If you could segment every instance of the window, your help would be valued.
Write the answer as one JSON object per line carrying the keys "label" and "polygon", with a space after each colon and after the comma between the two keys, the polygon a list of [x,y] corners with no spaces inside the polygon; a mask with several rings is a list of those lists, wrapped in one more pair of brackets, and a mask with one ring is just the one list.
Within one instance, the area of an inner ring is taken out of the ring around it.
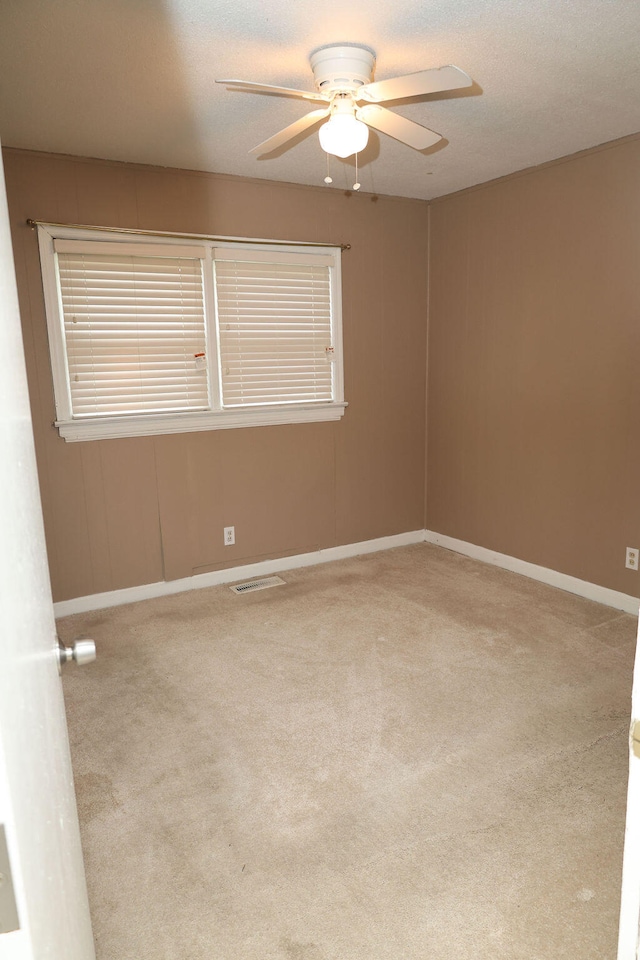
{"label": "window", "polygon": [[56,407],[56,425],[65,440],[81,440],[223,428],[339,419],[344,414],[341,329],[340,247],[172,237],[93,230],[40,224],[38,228]]}

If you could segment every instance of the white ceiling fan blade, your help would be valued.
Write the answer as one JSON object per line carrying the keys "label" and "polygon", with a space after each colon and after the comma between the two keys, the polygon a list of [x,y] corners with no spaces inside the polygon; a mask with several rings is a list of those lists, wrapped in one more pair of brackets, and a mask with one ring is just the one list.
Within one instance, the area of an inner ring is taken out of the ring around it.
{"label": "white ceiling fan blade", "polygon": [[403,76],[368,84],[360,88],[357,93],[357,99],[376,103],[388,100],[393,100],[462,88],[472,85],[473,81],[465,72],[452,65],[430,69]]}
{"label": "white ceiling fan blade", "polygon": [[229,79],[227,80],[216,80],[215,82],[250,92],[277,94],[293,96],[315,101],[328,101],[329,97],[322,93],[310,91],[303,91],[291,88],[277,86],[247,81]]}
{"label": "white ceiling fan blade", "polygon": [[390,111],[383,107],[371,104],[359,108],[356,112],[357,119],[415,149],[421,150],[433,145],[442,139],[440,135],[423,126]]}
{"label": "white ceiling fan blade", "polygon": [[322,110],[316,110],[312,111],[271,137],[249,151],[249,153],[259,156],[273,151],[291,139],[328,117],[330,113],[330,108]]}

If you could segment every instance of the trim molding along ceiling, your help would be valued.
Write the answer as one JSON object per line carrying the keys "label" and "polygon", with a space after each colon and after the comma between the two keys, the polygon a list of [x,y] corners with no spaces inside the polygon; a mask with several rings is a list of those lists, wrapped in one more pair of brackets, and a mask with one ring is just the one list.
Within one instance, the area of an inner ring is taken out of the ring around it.
{"label": "trim molding along ceiling", "polygon": [[640,599],[556,571],[428,530],[418,530],[356,543],[224,569],[171,581],[163,581],[56,602],[53,607],[56,618],[136,602],[147,599],[269,575],[276,573],[418,543],[427,542],[510,571],[633,615],[638,616]]}

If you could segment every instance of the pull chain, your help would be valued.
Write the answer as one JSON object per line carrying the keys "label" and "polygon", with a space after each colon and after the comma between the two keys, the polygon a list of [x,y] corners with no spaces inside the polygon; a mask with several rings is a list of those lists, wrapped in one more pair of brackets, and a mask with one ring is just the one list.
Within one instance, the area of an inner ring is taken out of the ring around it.
{"label": "pull chain", "polygon": [[326,153],[327,161],[327,174],[324,179],[325,184],[331,184],[333,181],[331,176],[330,175],[329,162],[330,164],[330,156],[328,152]]}
{"label": "pull chain", "polygon": [[362,185],[358,181],[358,154],[356,151],[355,156],[356,179],[353,185],[353,190],[358,191]]}

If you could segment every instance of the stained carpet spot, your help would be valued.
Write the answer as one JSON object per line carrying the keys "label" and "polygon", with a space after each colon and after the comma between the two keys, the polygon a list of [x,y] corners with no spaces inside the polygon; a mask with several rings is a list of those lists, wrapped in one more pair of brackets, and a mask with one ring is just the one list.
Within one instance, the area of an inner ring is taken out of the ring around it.
{"label": "stained carpet spot", "polygon": [[81,822],[89,822],[104,812],[111,812],[120,805],[115,795],[113,783],[109,777],[99,773],[89,772],[75,776],[78,810]]}
{"label": "stained carpet spot", "polygon": [[579,891],[577,895],[577,899],[584,902],[588,902],[595,897],[595,892],[587,888],[584,888]]}

